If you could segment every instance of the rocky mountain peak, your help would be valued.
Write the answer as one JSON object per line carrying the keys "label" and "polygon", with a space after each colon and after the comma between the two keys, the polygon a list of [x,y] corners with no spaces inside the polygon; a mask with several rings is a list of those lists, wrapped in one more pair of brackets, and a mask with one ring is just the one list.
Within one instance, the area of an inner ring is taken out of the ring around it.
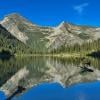
{"label": "rocky mountain peak", "polygon": [[33,25],[25,19],[23,17],[16,13],[12,13],[14,14],[10,14],[6,16],[5,17],[0,23],[4,28],[8,30],[8,32],[9,32],[19,40],[23,42],[23,43],[27,43],[25,42],[29,39],[28,38],[24,33],[25,32],[21,32],[20,29],[20,28],[24,28],[22,27],[26,25],[31,25],[29,26]]}
{"label": "rocky mountain peak", "polygon": [[24,24],[32,26],[36,26],[22,16],[20,14],[16,13],[13,13],[11,14],[6,15],[2,21],[0,23],[4,25],[5,24],[9,23],[9,25],[12,24],[17,24],[15,25]]}
{"label": "rocky mountain peak", "polygon": [[58,26],[57,28],[62,30],[66,30],[65,31],[71,28],[72,26],[72,25],[64,21],[62,21]]}
{"label": "rocky mountain peak", "polygon": [[65,27],[67,23],[64,21],[62,21],[58,26],[59,28],[64,27]]}
{"label": "rocky mountain peak", "polygon": [[21,17],[21,15],[17,13],[11,13],[13,14],[9,14],[5,17],[12,18],[17,18]]}
{"label": "rocky mountain peak", "polygon": [[22,22],[32,23],[30,22],[19,14],[17,13],[13,13],[11,14],[10,14],[4,17],[6,18],[2,19],[4,20],[0,22],[2,23],[8,21],[10,21],[11,24],[12,22],[15,23],[24,23]]}

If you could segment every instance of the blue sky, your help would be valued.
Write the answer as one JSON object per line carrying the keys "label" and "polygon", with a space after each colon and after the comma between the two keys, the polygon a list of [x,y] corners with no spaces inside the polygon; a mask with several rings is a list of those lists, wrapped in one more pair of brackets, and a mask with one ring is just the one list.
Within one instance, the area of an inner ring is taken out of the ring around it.
{"label": "blue sky", "polygon": [[75,24],[88,25],[96,26],[100,26],[100,0],[0,0],[0,19],[2,20],[3,17],[8,14],[14,13],[18,13],[26,18],[36,24],[47,26],[55,26],[59,24],[59,23],[63,21],[70,22]]}

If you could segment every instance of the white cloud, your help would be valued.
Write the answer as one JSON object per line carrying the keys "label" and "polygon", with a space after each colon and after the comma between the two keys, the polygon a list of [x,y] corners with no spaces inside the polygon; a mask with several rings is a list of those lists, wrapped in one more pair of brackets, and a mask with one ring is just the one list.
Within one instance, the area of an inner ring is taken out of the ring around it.
{"label": "white cloud", "polygon": [[86,3],[82,3],[84,4],[77,5],[73,7],[75,11],[76,10],[79,14],[82,14],[85,8],[86,7],[90,4]]}

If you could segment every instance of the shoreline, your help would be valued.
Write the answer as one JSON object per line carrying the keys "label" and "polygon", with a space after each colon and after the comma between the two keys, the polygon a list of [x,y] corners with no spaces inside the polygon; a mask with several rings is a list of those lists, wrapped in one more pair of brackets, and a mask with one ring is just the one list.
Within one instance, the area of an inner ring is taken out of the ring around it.
{"label": "shoreline", "polygon": [[63,58],[70,57],[86,57],[86,55],[82,54],[84,55],[77,53],[68,54],[66,53],[62,53],[60,54],[16,54],[13,56],[18,57],[33,57],[37,56],[41,57],[39,56],[46,57],[65,57]]}

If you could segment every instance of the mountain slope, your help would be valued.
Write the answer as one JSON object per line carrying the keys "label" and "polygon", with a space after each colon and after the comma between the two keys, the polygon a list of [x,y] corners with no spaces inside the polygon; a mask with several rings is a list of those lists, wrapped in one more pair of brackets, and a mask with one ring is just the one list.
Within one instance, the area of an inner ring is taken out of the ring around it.
{"label": "mountain slope", "polygon": [[1,24],[0,26],[0,52],[3,52],[1,51],[6,50],[12,53],[24,52],[25,49],[28,49],[28,47],[20,41],[17,39],[15,39],[17,38],[12,35],[11,34],[11,33],[6,30]]}
{"label": "mountain slope", "polygon": [[25,44],[29,45],[30,47],[31,48],[35,51],[44,51],[46,48],[46,44],[48,41],[48,39],[46,39],[46,36],[53,31],[52,28],[47,27],[43,27],[34,25],[30,22],[25,19],[19,15],[17,14],[13,14],[6,16],[2,22],[1,20],[1,24],[14,36],[18,39]]}
{"label": "mountain slope", "polygon": [[91,41],[96,40],[100,38],[100,28],[96,28],[84,26],[79,26],[71,24],[70,24],[63,22],[58,26],[59,27],[54,28],[54,33],[52,33],[49,37],[51,38],[51,42],[52,40],[54,41],[52,42],[51,43],[51,47],[49,48],[55,48],[55,49],[61,46],[62,45],[66,45],[64,46],[78,44],[82,45],[80,44],[87,42],[93,42]]}
{"label": "mountain slope", "polygon": [[71,45],[78,44],[80,45],[86,42],[91,42],[100,38],[100,28],[85,26],[80,26],[67,23],[63,22],[59,25],[56,27],[44,27],[32,24],[32,23],[28,21],[24,18],[21,16],[17,14],[11,14],[7,16],[1,21],[1,25],[7,29],[11,34],[13,36],[26,45],[27,45],[35,52],[42,52],[51,51],[51,50],[60,48],[63,44],[66,47]]}

